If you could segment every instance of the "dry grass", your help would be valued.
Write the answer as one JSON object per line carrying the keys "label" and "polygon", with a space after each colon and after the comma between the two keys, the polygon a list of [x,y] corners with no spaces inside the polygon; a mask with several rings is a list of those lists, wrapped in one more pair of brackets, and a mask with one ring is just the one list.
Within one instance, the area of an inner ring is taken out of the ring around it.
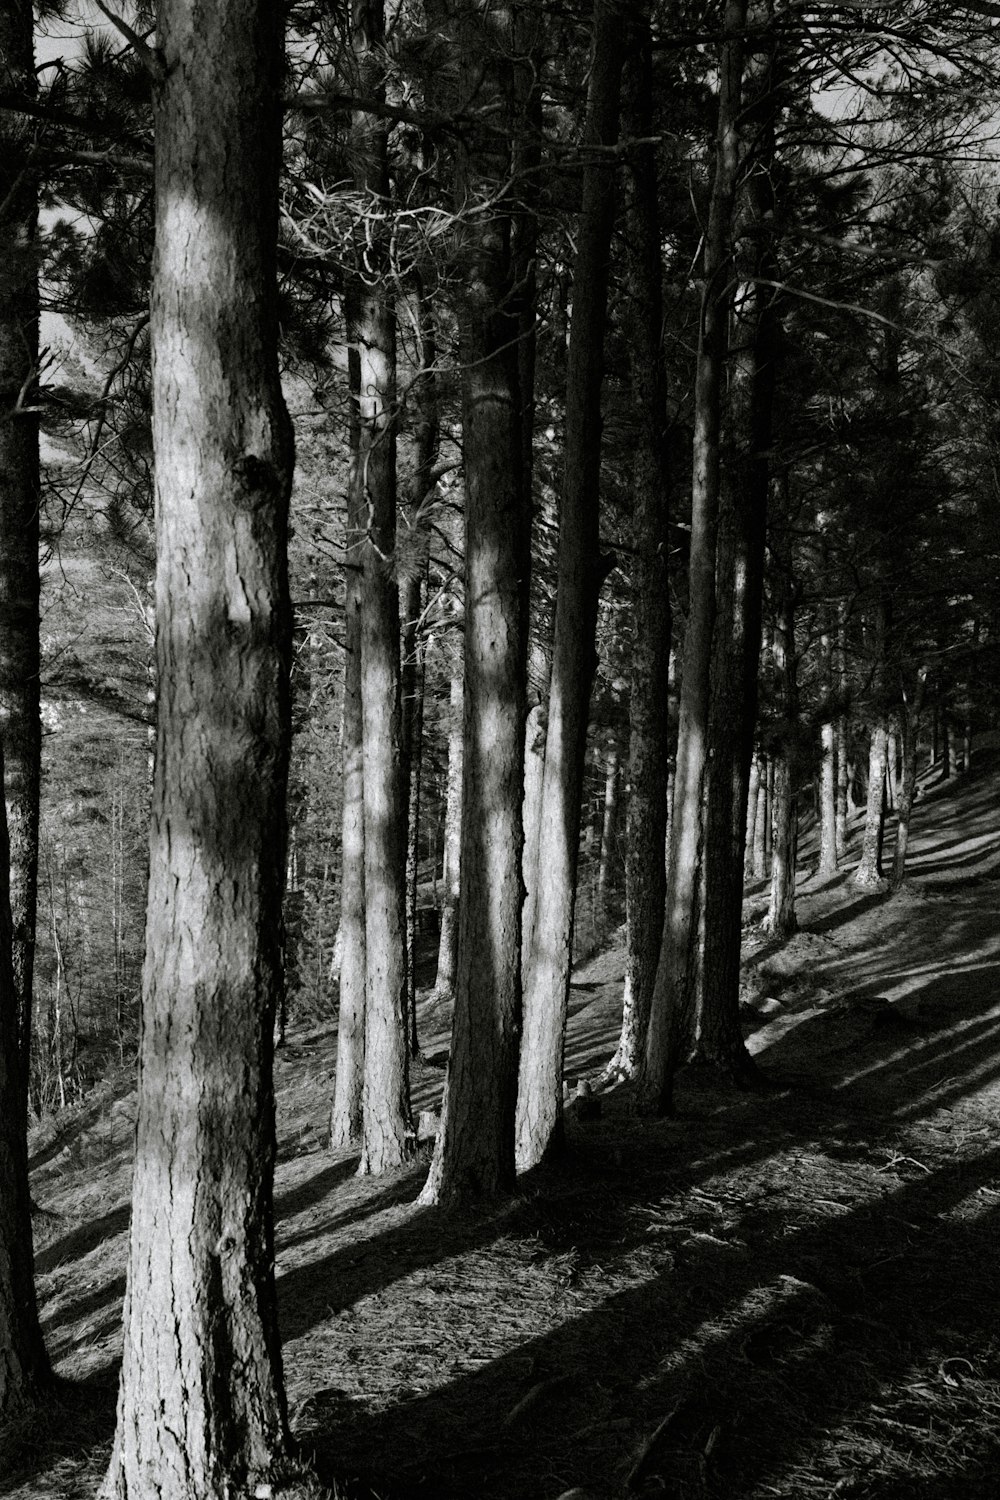
{"label": "dry grass", "polygon": [[[335,1044],[332,1031],[293,1036],[277,1067],[281,1155],[277,1177],[279,1289],[290,1409],[296,1433],[322,1473],[340,1475],[339,1494],[397,1500],[551,1500],[578,1485],[595,1500],[623,1497],[941,1500],[1000,1494],[1000,1278],[995,1274],[1000,1173],[997,1084],[1000,1074],[997,891],[987,875],[1000,849],[992,824],[999,779],[975,780],[964,797],[936,794],[932,835],[917,843],[914,888],[888,900],[862,902],[844,882],[803,884],[803,937],[780,953],[749,941],[762,975],[754,993],[776,1004],[748,1017],[754,1049],[777,1085],[757,1095],[733,1095],[712,1076],[693,1073],[682,1081],[677,1119],[651,1123],[635,1117],[626,1091],[605,1099],[602,1119],[570,1123],[566,1158],[525,1181],[517,1198],[489,1211],[449,1216],[414,1205],[427,1158],[385,1180],[356,1179],[352,1157],[331,1157],[322,1144]],[[67,1500],[94,1493],[110,1444],[125,1238],[131,1097],[124,1077],[34,1143],[40,1292],[47,1336],[65,1383],[55,1413],[9,1437],[0,1494],[18,1500]],[[612,1047],[620,998],[620,955],[604,954],[576,976],[569,1048],[572,1072],[596,1069]],[[425,1016],[427,1064],[415,1080],[421,1106],[439,1090],[447,1016]]]}

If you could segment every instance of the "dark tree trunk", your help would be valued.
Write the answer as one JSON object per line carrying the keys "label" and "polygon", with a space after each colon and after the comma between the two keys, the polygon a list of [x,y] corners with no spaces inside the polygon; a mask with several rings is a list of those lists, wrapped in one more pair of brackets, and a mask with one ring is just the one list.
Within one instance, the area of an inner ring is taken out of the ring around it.
{"label": "dark tree trunk", "polygon": [[[668,692],[671,622],[667,581],[669,458],[666,424],[666,378],[662,345],[662,263],[657,205],[656,148],[646,144],[633,148],[626,161],[626,266],[631,395],[637,425],[633,478],[632,641],[626,830],[626,968],[621,1032],[616,1050],[604,1074],[608,1078],[636,1078],[642,1062],[662,931],[666,883],[665,846],[667,816]],[[631,138],[648,142],[653,135],[652,60],[649,6],[637,6],[628,31],[628,54],[623,75],[623,130]]]}
{"label": "dark tree trunk", "polygon": [[456,973],[461,857],[462,789],[464,741],[463,734],[463,658],[460,652],[452,671],[450,690],[450,719],[448,745],[447,785],[444,838],[443,884],[438,958],[435,991],[438,998],[453,998]]}
{"label": "dark tree trunk", "polygon": [[620,783],[620,757],[617,743],[612,739],[608,746],[605,765],[605,791],[597,879],[595,924],[599,940],[606,932],[611,922],[610,906],[611,872],[616,842]]}
{"label": "dark tree trunk", "polygon": [[790,547],[778,545],[779,571],[777,617],[773,643],[776,693],[785,727],[783,738],[772,756],[774,767],[771,822],[772,834],[771,889],[766,925],[773,938],[789,937],[797,927],[795,907],[798,820],[796,792],[799,772],[795,739],[798,716],[797,658],[795,640],[795,588]]}
{"label": "dark tree trunk", "polygon": [[268,1483],[289,1447],[275,1300],[272,1189],[275,1145],[271,1038],[281,985],[281,909],[286,837],[285,808],[290,732],[291,613],[286,568],[287,520],[293,461],[291,428],[282,398],[277,363],[276,241],[283,41],[280,12],[265,0],[240,0],[207,9],[161,0],[157,43],[166,68],[155,95],[157,229],[152,292],[153,434],[156,459],[158,730],[152,816],[132,1219],[117,1432],[104,1494],[121,1500],[211,1500]]}
{"label": "dark tree trunk", "polygon": [[773,0],[755,0],[748,6],[739,128],[740,180],[734,204],[733,257],[737,288],[730,335],[729,384],[717,534],[716,589],[709,724],[710,761],[706,781],[703,932],[697,1012],[687,1047],[692,1056],[719,1065],[740,1081],[754,1071],[743,1042],[738,1003],[742,929],[743,876],[749,773],[756,719],[769,476],[767,454],[770,445],[776,350],[774,293],[758,281],[774,274],[770,228],[775,216],[772,177],[775,110]]}
{"label": "dark tree trunk", "polygon": [[[0,1426],[39,1400],[49,1382],[49,1368],[38,1319],[33,1273],[33,1250],[26,1135],[25,1079],[19,1060],[16,1004],[11,955],[11,931],[8,917],[6,817],[0,802]],[[3,786],[3,762],[0,750],[0,791]]]}
{"label": "dark tree trunk", "polygon": [[[361,619],[366,940],[365,1071],[360,1173],[378,1174],[401,1164],[414,1150],[408,1088],[406,898],[407,795],[403,766],[399,597],[394,571],[396,530],[396,336],[386,217],[388,197],[387,122],[360,110],[352,116],[351,149],[355,187],[364,197],[364,219],[357,224],[349,339],[359,357],[359,462],[367,507],[366,539],[362,545],[362,596]],[[353,0],[352,41],[359,93],[384,98],[385,26],[382,0]]]}
{"label": "dark tree trunk", "polygon": [[926,679],[926,669],[921,669],[918,675],[916,688],[911,702],[904,702],[901,717],[902,776],[897,815],[897,831],[892,874],[892,886],[897,889],[905,880],[910,823],[916,788],[917,743],[919,735]]}
{"label": "dark tree trunk", "polygon": [[403,715],[404,758],[408,791],[407,875],[407,1007],[410,1057],[420,1056],[417,1024],[415,946],[418,894],[426,645],[420,621],[426,590],[430,551],[421,522],[421,509],[434,492],[434,466],[438,451],[440,426],[435,370],[436,356],[436,334],[432,310],[421,285],[417,288],[416,309],[420,343],[420,372],[413,385],[415,407],[413,475],[410,497],[411,524],[420,540],[420,567],[406,579],[403,615]]}
{"label": "dark tree trunk", "polygon": [[[557,599],[539,828],[539,866],[546,872],[536,894],[524,994],[524,1028],[521,1048],[517,1114],[517,1161],[522,1170],[537,1164],[561,1134],[563,1050],[572,955],[581,797],[589,696],[596,663],[595,639],[598,597],[605,570],[600,555],[599,518],[603,346],[615,198],[613,159],[603,153],[588,159],[584,168],[567,376],[565,464],[559,532]],[[623,47],[623,14],[614,0],[595,0],[592,59],[584,143],[611,146],[617,140]]]}
{"label": "dark tree trunk", "polygon": [[693,1028],[698,972],[698,940],[701,922],[704,782],[707,759],[709,703],[715,599],[715,551],[719,490],[719,449],[723,371],[732,294],[732,267],[728,244],[739,160],[738,130],[747,0],[726,0],[721,56],[715,170],[704,250],[704,276],[695,398],[688,620],[685,638],[665,915],[643,1070],[643,1106],[656,1114],[671,1108],[673,1072]]}
{"label": "dark tree trunk", "polygon": [[[36,252],[37,186],[30,158],[33,130],[25,121],[8,114],[0,172],[0,243],[4,269],[0,282],[0,726],[6,766],[6,807],[9,836],[9,883],[12,926],[13,1003],[16,1009],[18,1045],[26,1086],[20,1095],[27,1109],[36,914],[41,736],[39,709],[39,515],[40,493],[37,399],[39,313]],[[0,15],[0,73],[5,87],[29,98],[36,94],[33,48],[33,7],[24,0],[10,0]]]}
{"label": "dark tree trunk", "polygon": [[[514,274],[509,220],[498,205],[490,214],[469,214],[462,225],[465,283],[459,310],[466,509],[464,740],[459,927],[454,1019],[442,1119],[422,1202],[435,1203],[492,1195],[513,1186],[517,1056],[521,1014],[522,803],[524,767],[524,529],[527,513],[523,494],[524,460],[518,352],[521,312],[510,293]],[[456,196],[460,206],[493,194],[511,173],[510,144],[522,129],[512,76],[513,20],[509,7],[465,0],[455,13],[453,36],[457,97],[472,98],[509,128],[504,134],[469,132],[458,148]]]}
{"label": "dark tree trunk", "polygon": [[345,547],[344,680],[342,714],[342,788],[340,946],[338,1041],[334,1098],[330,1123],[330,1144],[335,1149],[356,1145],[361,1141],[365,1054],[366,929],[365,902],[363,732],[361,696],[361,599],[362,553],[367,515],[359,461],[360,425],[358,413],[360,366],[356,349],[348,354],[351,395],[351,470],[348,484]]}

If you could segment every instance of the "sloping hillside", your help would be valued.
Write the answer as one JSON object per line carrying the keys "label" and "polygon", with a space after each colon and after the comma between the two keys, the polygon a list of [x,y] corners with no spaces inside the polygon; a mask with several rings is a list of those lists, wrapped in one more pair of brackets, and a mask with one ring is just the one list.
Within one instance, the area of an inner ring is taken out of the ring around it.
{"label": "sloping hillside", "polygon": [[[965,778],[925,785],[915,813],[912,880],[896,895],[860,896],[846,874],[822,883],[801,871],[799,936],[778,948],[759,933],[760,893],[747,899],[747,1021],[752,1047],[774,1086],[759,1094],[735,1095],[706,1074],[683,1078],[677,1119],[652,1123],[634,1118],[625,1093],[605,1099],[600,1120],[570,1123],[568,1159],[526,1181],[516,1200],[493,1212],[454,1218],[414,1206],[426,1161],[378,1181],[355,1179],[353,1157],[330,1155],[323,1145],[336,1038],[331,1031],[293,1035],[279,1058],[278,1270],[290,1411],[306,1448],[358,1484],[342,1492],[440,1500],[553,1500],[576,1485],[588,1496],[869,1497],[890,1500],[996,1495],[1000,1437],[1000,1281],[996,1274],[1000,1170],[1000,763],[990,748]],[[46,1337],[66,1385],[59,1413],[25,1437],[0,1493],[18,1500],[91,1496],[111,1439],[135,1096],[125,1074],[34,1134],[33,1161],[39,1283]],[[597,1070],[613,1048],[621,997],[622,954],[612,949],[575,975],[567,1074]],[[426,1056],[416,1078],[417,1107],[433,1105],[440,1088],[448,1017],[423,1010]]]}

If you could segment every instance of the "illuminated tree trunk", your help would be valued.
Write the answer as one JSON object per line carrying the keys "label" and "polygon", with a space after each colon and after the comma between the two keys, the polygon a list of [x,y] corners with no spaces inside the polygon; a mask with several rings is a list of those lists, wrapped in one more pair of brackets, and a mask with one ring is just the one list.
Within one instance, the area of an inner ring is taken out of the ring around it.
{"label": "illuminated tree trunk", "polygon": [[[582,783],[589,698],[596,662],[595,638],[598,598],[605,571],[600,554],[599,519],[601,444],[600,402],[611,234],[614,222],[613,159],[602,153],[586,160],[575,268],[566,393],[565,465],[559,531],[557,599],[539,824],[538,867],[546,876],[538,881],[524,990],[524,1021],[518,1085],[517,1159],[520,1170],[536,1165],[561,1135],[563,1051],[572,955]],[[596,0],[585,143],[608,146],[617,139],[623,44],[623,12],[612,0]]]}
{"label": "illuminated tree trunk", "polygon": [[278,377],[275,255],[283,42],[279,11],[265,0],[231,0],[225,7],[193,7],[188,0],[161,0],[157,45],[165,67],[155,93],[157,231],[152,290],[153,434],[156,459],[158,731],[152,818],[132,1219],[117,1432],[104,1495],[123,1500],[217,1500],[270,1482],[289,1450],[275,1299],[272,1194],[275,1136],[272,1064],[273,1025],[281,985],[281,907],[286,845],[285,804],[290,736],[291,611],[286,568],[287,516],[293,464],[292,437]]}
{"label": "illuminated tree trunk", "polygon": [[[386,206],[388,199],[387,124],[379,116],[358,110],[352,118],[351,141],[355,187],[363,196],[365,220],[357,224],[349,341],[359,356],[359,459],[367,511],[366,534],[362,546],[361,626],[366,942],[365,1065],[360,1173],[377,1174],[399,1165],[413,1153],[415,1141],[410,1112],[406,1025],[407,977],[406,900],[407,792],[403,765],[399,594],[395,576],[397,399],[395,310],[391,290]],[[360,93],[376,98],[384,95],[385,20],[382,0],[353,0],[352,43]]]}
{"label": "illuminated tree trunk", "polygon": [[[523,576],[526,517],[518,343],[522,314],[510,292],[514,272],[510,222],[499,200],[489,214],[469,213],[462,225],[465,279],[459,310],[466,515],[463,714],[464,734],[459,921],[453,1029],[441,1124],[421,1202],[440,1203],[493,1195],[513,1186],[517,1053],[521,1016],[522,803],[524,766],[524,617]],[[463,99],[474,96],[507,131],[469,132],[458,148],[456,195],[459,204],[475,204],[510,178],[512,144],[520,130],[513,79],[514,23],[510,7],[465,0],[455,11],[452,54],[454,74],[443,82]]]}
{"label": "illuminated tree trunk", "polygon": [[435,989],[439,997],[452,998],[456,972],[461,856],[462,784],[464,743],[463,734],[463,662],[459,654],[452,673],[449,698],[450,723],[449,727],[443,870],[443,890],[437,971]]}
{"label": "illuminated tree trunk", "polygon": [[361,560],[367,514],[359,463],[360,423],[358,415],[359,363],[356,350],[349,350],[349,375],[351,390],[351,469],[348,481],[345,535],[344,677],[341,738],[342,776],[340,948],[338,1035],[335,1087],[330,1123],[330,1145],[336,1149],[355,1145],[361,1140],[364,1073],[366,966],[366,916],[365,912],[363,731],[361,696]]}

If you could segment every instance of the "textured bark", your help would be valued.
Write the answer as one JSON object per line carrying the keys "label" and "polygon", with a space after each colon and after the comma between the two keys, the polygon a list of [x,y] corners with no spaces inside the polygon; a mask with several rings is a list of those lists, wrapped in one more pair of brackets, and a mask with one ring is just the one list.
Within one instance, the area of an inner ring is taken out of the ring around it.
{"label": "textured bark", "polygon": [[773,0],[755,0],[748,6],[739,125],[740,176],[733,213],[733,263],[737,288],[731,320],[725,438],[721,469],[716,559],[716,609],[714,625],[709,726],[710,760],[706,779],[703,936],[694,1027],[685,1042],[690,1056],[719,1065],[738,1080],[748,1079],[754,1070],[744,1045],[739,1010],[743,880],[749,773],[756,724],[770,446],[776,350],[774,294],[757,280],[774,276],[772,176],[775,110]]}
{"label": "textured bark", "polygon": [[442,904],[437,971],[435,988],[438,998],[453,997],[456,972],[461,860],[462,796],[464,739],[463,708],[463,659],[459,654],[452,672],[449,698],[450,720],[448,746],[447,790],[445,814]]}
{"label": "textured bark", "polygon": [[163,0],[157,39],[166,70],[156,92],[156,244],[152,290],[153,432],[156,459],[158,731],[152,816],[135,1163],[122,1370],[115,1444],[104,1494],[123,1500],[212,1500],[268,1482],[289,1449],[273,1271],[272,1187],[275,1139],[271,1038],[282,980],[280,937],[290,713],[291,612],[285,564],[293,440],[278,377],[275,271],[282,37],[279,13],[263,0],[240,0],[209,8]]}
{"label": "textured bark", "polygon": [[[564,470],[559,531],[556,610],[539,828],[538,868],[546,875],[538,884],[524,987],[524,1017],[517,1104],[517,1162],[522,1170],[537,1164],[561,1134],[563,1054],[572,955],[583,772],[589,699],[596,662],[595,636],[598,598],[605,571],[600,556],[599,517],[603,348],[615,196],[613,158],[603,153],[588,159],[584,168],[567,372]],[[592,59],[583,145],[611,146],[617,141],[623,49],[623,12],[616,0],[595,0]]]}
{"label": "textured bark", "polygon": [[[4,259],[0,283],[0,730],[5,754],[13,976],[19,1053],[26,1082],[30,1067],[30,1038],[36,914],[41,735],[39,709],[39,522],[40,484],[36,387],[38,370],[38,300],[36,251],[37,185],[29,158],[34,133],[25,122],[8,113],[0,162],[0,249]],[[0,12],[0,78],[7,89],[30,98],[36,94],[33,48],[33,8],[23,0],[11,0]],[[27,1088],[21,1091],[27,1107]]]}
{"label": "textured bark", "polygon": [[872,675],[875,704],[871,729],[866,815],[859,862],[853,877],[854,883],[863,888],[878,886],[883,876],[882,858],[887,797],[886,788],[888,753],[888,731],[886,701],[887,652],[890,628],[890,609],[887,595],[883,592],[875,602],[871,633]]}
{"label": "textured bark", "polygon": [[335,1149],[355,1145],[361,1141],[365,1052],[366,941],[364,839],[363,725],[361,695],[361,557],[367,515],[359,462],[360,423],[358,418],[359,364],[356,350],[349,350],[349,374],[351,389],[351,471],[348,483],[345,546],[344,677],[342,716],[341,902],[339,931],[339,1005],[336,1077],[330,1124],[330,1144]]}
{"label": "textured bark", "polygon": [[887,731],[884,718],[879,718],[872,726],[870,739],[867,804],[860,859],[853,876],[854,883],[864,888],[878,887],[883,877],[882,857],[886,806]]}
{"label": "textured bark", "polygon": [[[388,197],[387,122],[360,110],[352,116],[350,144],[355,185],[366,213],[356,226],[349,340],[359,356],[359,461],[367,510],[366,536],[363,543],[361,624],[366,940],[365,1069],[360,1173],[377,1174],[399,1165],[413,1153],[415,1142],[409,1106],[408,1053],[405,1022],[407,987],[406,898],[407,795],[402,742],[399,591],[394,573],[396,525],[396,334],[385,210]],[[384,98],[385,24],[382,0],[353,0],[352,43],[359,93]]]}
{"label": "textured bark", "polygon": [[[517,1054],[521,1014],[522,805],[524,765],[524,523],[522,414],[517,345],[521,321],[516,303],[507,300],[514,274],[509,221],[498,203],[490,214],[467,215],[462,226],[465,281],[459,312],[466,509],[464,740],[459,928],[453,1029],[441,1124],[422,1202],[437,1203],[492,1195],[513,1186]],[[460,206],[494,193],[510,174],[510,145],[520,130],[512,76],[513,22],[509,7],[467,0],[455,11],[452,36],[456,94],[507,125],[505,133],[469,131],[458,147],[456,194]]]}
{"label": "textured bark", "polygon": [[766,854],[770,816],[769,786],[773,785],[773,756],[761,756],[758,789],[757,810],[752,859],[752,871],[754,879],[764,879],[768,873]]}
{"label": "textured bark", "polygon": [[886,784],[887,806],[889,811],[894,810],[896,803],[898,770],[897,737],[896,732],[890,728],[887,734]]}
{"label": "textured bark", "polygon": [[[626,965],[621,1032],[615,1053],[604,1072],[607,1078],[636,1078],[642,1062],[662,931],[666,879],[665,848],[667,813],[668,697],[671,621],[667,581],[669,458],[666,424],[666,381],[662,343],[662,264],[657,206],[656,149],[646,144],[633,149],[626,161],[626,303],[632,404],[637,423],[633,477],[631,595],[633,628],[631,657],[625,874],[626,890]],[[652,63],[649,7],[637,6],[630,24],[622,88],[623,131],[632,139],[649,141],[652,136]]]}
{"label": "textured bark", "polygon": [[[0,801],[0,1425],[39,1400],[49,1382],[49,1368],[38,1319],[33,1273],[33,1253],[25,1121],[26,1115],[24,1074],[20,1065],[7,891],[7,846],[5,813]],[[3,761],[0,753],[0,791],[3,785]]]}
{"label": "textured bark", "polygon": [[695,392],[688,619],[685,637],[665,917],[643,1069],[643,1105],[652,1113],[670,1110],[673,1072],[687,1036],[692,1033],[698,966],[698,940],[701,918],[704,777],[708,753],[708,718],[715,598],[715,550],[718,504],[722,377],[731,294],[732,269],[728,243],[739,158],[738,124],[747,0],[726,0],[721,51],[715,169],[704,249],[704,281]]}

